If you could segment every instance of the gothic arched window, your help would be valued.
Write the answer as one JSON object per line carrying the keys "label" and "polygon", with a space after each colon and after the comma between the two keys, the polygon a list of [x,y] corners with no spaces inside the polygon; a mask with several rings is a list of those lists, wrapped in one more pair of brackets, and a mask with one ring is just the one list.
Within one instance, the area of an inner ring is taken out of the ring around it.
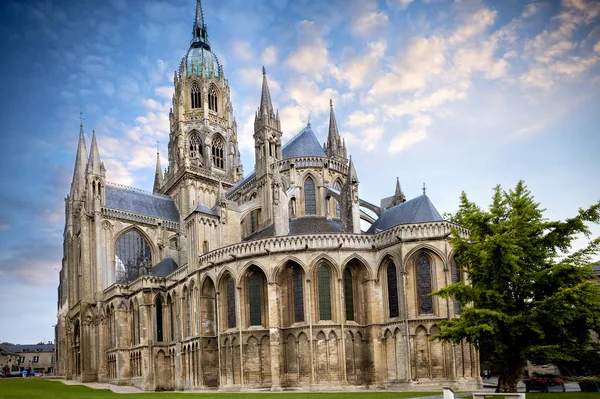
{"label": "gothic arched window", "polygon": [[201,160],[202,156],[202,143],[200,139],[199,135],[196,131],[192,132],[189,142],[190,143],[189,148],[189,155],[192,160],[197,159]]}
{"label": "gothic arched window", "polygon": [[126,284],[138,278],[144,272],[150,268],[152,262],[152,258],[150,246],[146,239],[136,230],[130,230],[119,237],[116,244],[115,253],[115,267],[116,283],[122,284]]}
{"label": "gothic arched window", "polygon": [[170,337],[170,341],[174,341],[175,339],[175,333],[174,314],[175,310],[174,307],[174,303],[170,296],[169,295],[167,299],[169,311],[169,323]]}
{"label": "gothic arched window", "polygon": [[305,213],[307,215],[314,215],[317,213],[316,200],[315,185],[313,180],[311,177],[307,177],[304,184],[304,191]]}
{"label": "gothic arched window", "polygon": [[[452,257],[451,260],[451,273],[452,283],[455,284],[461,281],[460,270],[454,257]],[[460,315],[461,312],[459,300],[453,299],[454,303],[454,311],[455,315]]]}
{"label": "gothic arched window", "polygon": [[186,304],[186,337],[190,337],[191,335],[191,307],[190,290],[186,290],[186,294],[185,298]]}
{"label": "gothic arched window", "polygon": [[389,317],[391,318],[398,317],[399,315],[398,290],[396,265],[392,262],[389,262],[387,269],[387,289],[388,297]]}
{"label": "gothic arched window", "polygon": [[197,83],[193,83],[190,88],[191,102],[191,108],[194,109],[198,108],[202,108],[201,95],[201,90]]}
{"label": "gothic arched window", "polygon": [[346,320],[353,321],[355,320],[354,308],[353,293],[353,283],[352,274],[349,268],[344,269],[343,283],[344,281],[344,294],[345,304]]}
{"label": "gothic arched window", "polygon": [[209,110],[216,112],[218,111],[217,103],[218,95],[216,88],[213,86],[211,86],[209,92],[208,96],[209,106]]}
{"label": "gothic arched window", "polygon": [[261,306],[261,302],[262,280],[260,273],[256,270],[252,270],[250,275],[247,280],[248,288],[249,310],[250,322],[250,326],[261,325],[262,323]]}
{"label": "gothic arched window", "polygon": [[155,304],[156,320],[155,324],[156,328],[156,341],[158,342],[162,342],[163,340],[163,307],[162,298],[159,296],[156,297]]}
{"label": "gothic arched window", "polygon": [[[338,218],[342,217],[341,216],[340,204],[338,200],[334,200],[335,202],[335,216]],[[341,183],[340,185],[339,181],[336,181],[334,185],[334,189],[339,192],[341,193]]]}
{"label": "gothic arched window", "polygon": [[304,321],[304,315],[303,292],[303,274],[302,269],[297,265],[293,265],[292,280],[293,298],[294,306],[294,318],[295,322],[300,322]]}
{"label": "gothic arched window", "polygon": [[233,279],[228,275],[226,282],[227,311],[228,328],[232,328],[236,327],[236,320],[235,297],[235,285]]}
{"label": "gothic arched window", "polygon": [[429,258],[425,254],[421,254],[417,260],[417,290],[419,306],[419,314],[433,314],[433,298],[429,295],[432,291],[431,270],[431,266]]}
{"label": "gothic arched window", "polygon": [[216,137],[213,141],[212,148],[212,156],[213,166],[220,169],[225,169],[224,154],[224,142],[220,137]]}
{"label": "gothic arched window", "polygon": [[330,279],[329,270],[326,266],[322,265],[318,270],[318,274],[317,278],[318,282],[319,312],[320,320],[332,320],[331,307],[330,284]]}

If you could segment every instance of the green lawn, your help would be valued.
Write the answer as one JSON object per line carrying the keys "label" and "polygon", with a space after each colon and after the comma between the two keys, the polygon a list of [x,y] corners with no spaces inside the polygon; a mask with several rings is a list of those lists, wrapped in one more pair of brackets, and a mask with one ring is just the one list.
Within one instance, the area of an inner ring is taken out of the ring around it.
{"label": "green lawn", "polygon": [[[370,392],[366,391],[342,393],[301,393],[297,392],[275,393],[190,393],[171,392],[132,394],[118,394],[108,390],[99,390],[80,385],[66,385],[59,381],[34,378],[23,379],[19,378],[11,378],[7,379],[0,379],[0,399],[112,399],[116,398],[125,399],[140,399],[144,398],[161,399],[173,398],[186,399],[256,399],[268,397],[272,399],[377,399],[409,398],[442,394],[433,392]],[[568,393],[527,393],[527,399],[599,399],[598,393],[567,392]]]}

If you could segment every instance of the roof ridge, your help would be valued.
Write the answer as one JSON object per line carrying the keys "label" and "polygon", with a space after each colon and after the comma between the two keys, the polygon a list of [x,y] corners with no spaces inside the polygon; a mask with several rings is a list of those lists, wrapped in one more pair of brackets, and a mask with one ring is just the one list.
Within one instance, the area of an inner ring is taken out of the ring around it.
{"label": "roof ridge", "polygon": [[105,185],[120,188],[148,195],[172,200],[170,196],[158,193],[153,193],[146,190],[141,189],[117,183],[107,181]]}

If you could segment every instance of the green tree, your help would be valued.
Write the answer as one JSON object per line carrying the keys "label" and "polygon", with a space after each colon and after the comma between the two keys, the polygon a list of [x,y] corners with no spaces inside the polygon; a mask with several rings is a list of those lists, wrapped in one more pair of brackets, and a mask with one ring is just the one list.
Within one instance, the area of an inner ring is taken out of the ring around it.
{"label": "green tree", "polygon": [[598,331],[600,326],[600,286],[591,279],[591,256],[598,253],[600,238],[591,239],[585,249],[571,252],[572,242],[582,235],[590,237],[589,224],[600,222],[600,201],[586,210],[580,209],[577,216],[563,221],[548,221],[522,180],[513,190],[505,191],[500,186],[496,187],[489,210],[483,210],[469,200],[463,191],[458,211],[451,220],[468,229],[468,235],[461,235],[455,229],[450,239],[454,248],[456,259],[468,276],[469,283],[458,282],[438,291],[434,294],[458,300],[463,305],[460,317],[441,323],[441,332],[435,339],[457,343],[464,339],[478,347],[485,347],[495,358],[504,360],[497,392],[516,392],[517,384],[527,360],[538,362],[577,361],[579,356],[590,347],[590,330]]}

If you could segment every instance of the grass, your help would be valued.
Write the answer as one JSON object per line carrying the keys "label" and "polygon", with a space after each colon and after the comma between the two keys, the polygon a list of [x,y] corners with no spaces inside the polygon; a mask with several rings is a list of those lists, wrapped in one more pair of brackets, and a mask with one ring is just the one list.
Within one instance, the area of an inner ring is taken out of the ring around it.
{"label": "grass", "polygon": [[[104,389],[94,389],[81,385],[66,385],[59,381],[54,381],[46,379],[32,378],[25,379],[19,378],[11,378],[9,379],[0,379],[0,399],[134,399],[140,399],[144,398],[159,399],[260,399],[267,397],[271,399],[392,399],[412,398],[422,396],[441,395],[441,392],[373,392],[366,391],[338,393],[305,393],[297,392],[275,393],[209,393],[154,392],[135,394],[120,394]],[[527,399],[599,399],[598,393],[577,392],[557,393],[527,393]],[[494,397],[498,399],[502,397]]]}

